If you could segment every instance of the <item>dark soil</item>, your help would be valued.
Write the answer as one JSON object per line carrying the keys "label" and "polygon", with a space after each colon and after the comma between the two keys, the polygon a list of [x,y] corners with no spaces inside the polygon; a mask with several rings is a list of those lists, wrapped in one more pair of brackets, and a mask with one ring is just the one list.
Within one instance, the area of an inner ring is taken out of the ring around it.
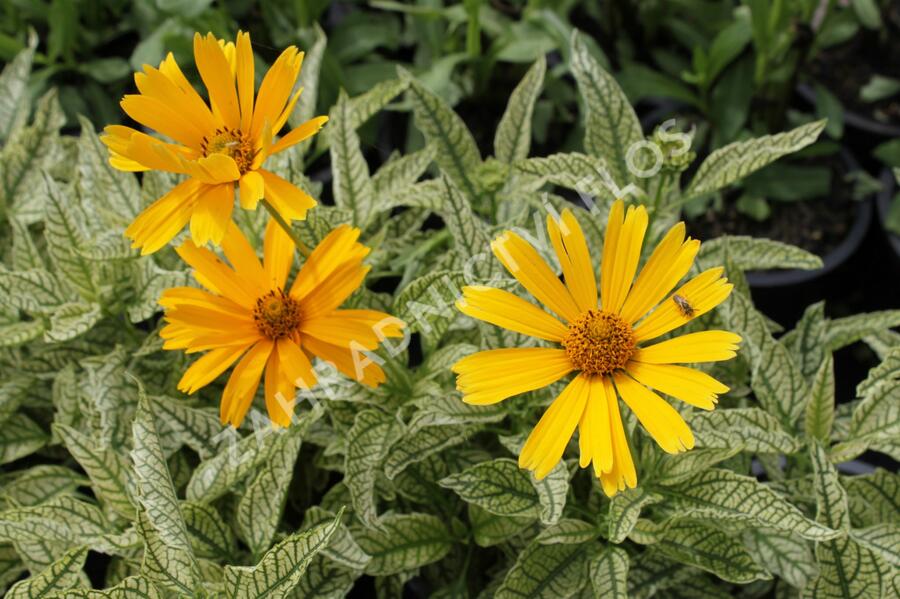
{"label": "dark soil", "polygon": [[702,240],[715,238],[724,235],[745,235],[768,238],[800,247],[822,257],[835,248],[845,239],[854,220],[857,205],[851,198],[850,184],[844,180],[846,169],[835,156],[833,160],[832,192],[829,196],[811,200],[790,202],[770,201],[771,216],[763,221],[757,221],[737,211],[735,197],[726,198],[721,210],[709,209],[700,216],[687,222],[688,231],[693,236]]}
{"label": "dark soil", "polygon": [[837,96],[845,108],[883,123],[900,125],[900,94],[874,103],[866,103],[859,98],[859,90],[869,82],[873,74],[900,79],[900,3],[893,2],[882,8],[884,26],[881,31],[862,30],[848,42],[821,52],[810,64],[810,73],[814,79]]}

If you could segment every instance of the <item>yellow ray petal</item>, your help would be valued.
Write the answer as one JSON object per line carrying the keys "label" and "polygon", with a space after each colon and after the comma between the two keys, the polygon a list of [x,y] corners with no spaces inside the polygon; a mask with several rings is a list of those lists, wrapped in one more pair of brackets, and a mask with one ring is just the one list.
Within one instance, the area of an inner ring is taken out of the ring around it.
{"label": "yellow ray petal", "polygon": [[271,147],[269,151],[270,154],[276,154],[305,140],[316,134],[328,120],[328,116],[318,116],[303,123],[289,132]]}
{"label": "yellow ray petal", "polygon": [[262,169],[258,171],[262,176],[265,183],[265,196],[273,206],[286,221],[301,220],[305,218],[307,210],[315,206],[317,202],[309,195],[291,183],[268,171]]}
{"label": "yellow ray petal", "polygon": [[595,472],[598,477],[603,472],[610,472],[613,466],[613,455],[612,436],[610,426],[608,401],[616,401],[615,396],[607,397],[607,387],[604,383],[602,376],[591,376],[590,381],[590,394],[579,424],[580,467],[584,468],[593,462]]}
{"label": "yellow ray petal", "polygon": [[603,383],[606,389],[607,405],[609,409],[609,420],[613,451],[613,464],[610,472],[601,472],[599,476],[602,488],[605,494],[610,497],[627,488],[634,488],[637,482],[635,468],[625,433],[616,395],[609,377],[603,377]]}
{"label": "yellow ray petal", "polygon": [[700,240],[684,239],[685,223],[678,223],[672,228],[658,245],[641,271],[622,308],[621,317],[631,325],[642,317],[666,295],[687,274],[700,247]]}
{"label": "yellow ray petal", "polygon": [[571,381],[545,412],[529,436],[520,453],[518,462],[520,467],[534,471],[535,478],[542,480],[559,462],[581,418],[588,399],[590,386],[586,376],[580,374]]}
{"label": "yellow ray petal", "polygon": [[214,131],[219,125],[219,121],[214,116],[206,104],[192,88],[187,92],[181,88],[169,77],[159,70],[144,64],[144,72],[135,74],[135,82],[142,95],[155,98],[172,107],[176,107],[181,113],[201,130]]}
{"label": "yellow ray petal", "polygon": [[220,244],[230,223],[234,202],[233,186],[228,183],[219,185],[207,185],[199,195],[191,217],[190,226],[192,240],[200,247],[210,241],[216,245]]}
{"label": "yellow ray petal", "polygon": [[[725,300],[731,293],[733,286],[722,276],[723,270],[720,266],[703,272],[684,284],[674,293],[657,306],[653,311],[636,326],[634,330],[637,341],[646,341],[655,338],[679,327],[711,310]],[[674,300],[676,294],[691,306],[692,311],[688,316]]]}
{"label": "yellow ray petal", "polygon": [[241,359],[233,370],[224,390],[220,407],[220,419],[223,424],[230,423],[235,427],[239,427],[248,411],[260,382],[262,373],[273,347],[273,341],[265,339],[257,342]]}
{"label": "yellow ray petal", "polygon": [[361,351],[336,346],[312,337],[305,337],[303,341],[303,347],[310,352],[321,359],[334,365],[341,373],[350,378],[371,387],[376,387],[386,380],[384,373],[376,361],[372,359]]}
{"label": "yellow ray petal", "polygon": [[221,244],[223,252],[239,278],[246,280],[250,287],[256,288],[260,295],[269,288],[269,279],[260,262],[253,247],[238,227],[231,220],[228,225],[227,233]]}
{"label": "yellow ray petal", "polygon": [[242,131],[249,132],[252,124],[255,79],[254,78],[254,61],[249,34],[239,30],[237,37],[236,48],[236,78],[241,117],[240,127]]}
{"label": "yellow ray petal", "polygon": [[490,244],[494,253],[508,271],[537,299],[568,322],[578,318],[580,311],[571,294],[534,248],[517,234],[507,230]]}
{"label": "yellow ray petal", "polygon": [[210,383],[233,364],[246,350],[247,346],[240,345],[213,349],[205,354],[197,360],[185,371],[178,384],[178,389],[184,393],[191,394]]}
{"label": "yellow ray petal", "polygon": [[607,229],[607,238],[604,242],[603,264],[601,266],[601,283],[602,287],[601,304],[604,311],[618,314],[629,292],[640,258],[643,239],[648,223],[648,216],[644,206],[629,207],[620,225],[618,224],[622,210],[618,200],[611,211]]}
{"label": "yellow ray petal", "polygon": [[150,254],[164,247],[185,225],[189,220],[199,197],[205,186],[197,181],[189,180],[179,184],[141,213],[125,230],[125,235],[132,240],[132,248],[141,248],[141,255]]}
{"label": "yellow ray petal", "polygon": [[131,118],[145,126],[157,131],[178,142],[195,150],[199,150],[203,136],[207,133],[174,108],[157,99],[139,95],[126,95],[120,103],[121,107]]}
{"label": "yellow ray petal", "polygon": [[636,350],[632,357],[633,361],[657,364],[670,364],[724,361],[734,357],[741,341],[741,336],[731,332],[718,330],[710,330],[682,335],[656,344]]}
{"label": "yellow ray petal", "polygon": [[186,173],[186,169],[182,165],[182,160],[190,160],[195,158],[195,152],[179,145],[166,143],[158,139],[125,126],[114,125],[105,127],[104,134],[100,136],[101,141],[113,151],[121,156],[135,161],[149,169],[180,173]]}
{"label": "yellow ray petal", "polygon": [[303,312],[305,320],[320,317],[328,314],[337,308],[355,291],[362,285],[366,275],[371,267],[352,262],[346,262],[334,271],[329,277],[319,284],[313,292],[306,296],[303,302]]}
{"label": "yellow ray petal", "polygon": [[265,369],[264,395],[268,416],[275,427],[286,427],[290,425],[293,413],[296,391],[295,387],[281,367],[282,362],[279,356],[278,345],[276,344],[268,359]]}
{"label": "yellow ray petal", "polygon": [[469,316],[523,334],[551,341],[560,341],[567,333],[568,328],[552,316],[529,302],[509,292],[484,286],[465,286],[463,290],[463,297],[456,302],[457,309]]}
{"label": "yellow ray petal", "polygon": [[555,382],[573,370],[572,366],[564,350],[553,348],[512,348],[482,351],[459,360],[451,369],[457,374],[457,388],[464,393],[463,401],[473,404],[483,405],[496,403],[509,397],[544,387]]}
{"label": "yellow ray petal", "polygon": [[329,277],[340,267],[346,263],[350,262],[359,264],[368,253],[369,249],[357,242],[360,233],[359,229],[345,225],[340,225],[329,233],[314,249],[303,265],[292,286],[290,292],[296,299],[302,299]]}
{"label": "yellow ray petal", "polygon": [[267,279],[266,287],[284,289],[287,277],[290,271],[294,258],[295,246],[292,240],[276,221],[270,218],[267,224],[264,239],[264,266]]}
{"label": "yellow ray petal", "polygon": [[207,249],[198,247],[192,241],[186,241],[175,250],[183,260],[195,269],[194,276],[199,282],[215,293],[218,293],[230,299],[247,310],[253,310],[257,296],[256,290],[245,281],[239,278],[234,271],[222,262],[214,253]]}
{"label": "yellow ray petal", "polygon": [[317,378],[312,365],[308,357],[295,342],[286,338],[277,340],[279,358],[281,361],[281,367],[290,381],[298,388],[302,390],[309,390],[316,384]]}
{"label": "yellow ray petal", "polygon": [[598,295],[596,281],[588,247],[579,223],[573,214],[569,209],[564,209],[559,223],[549,214],[547,218],[547,228],[549,236],[560,264],[563,270],[566,285],[581,311],[598,308]]}
{"label": "yellow ray petal", "polygon": [[678,412],[666,401],[642,385],[624,374],[614,374],[614,381],[619,394],[654,440],[658,443],[661,448],[668,453],[675,454],[694,447],[694,438],[690,429]]}
{"label": "yellow ray petal", "polygon": [[385,313],[368,310],[335,310],[329,314],[305,319],[300,328],[301,333],[340,347],[349,348],[355,347],[373,350],[389,336],[401,336],[402,321]]}
{"label": "yellow ray petal", "polygon": [[254,210],[259,202],[265,195],[265,181],[258,171],[249,171],[241,176],[239,184],[240,198],[240,204],[243,209]]}
{"label": "yellow ray petal", "polygon": [[303,54],[298,52],[297,47],[291,46],[282,52],[265,75],[258,92],[251,127],[251,137],[255,139],[260,135],[266,122],[271,126],[276,122],[293,90],[302,62]]}
{"label": "yellow ray petal", "polygon": [[211,33],[204,37],[195,32],[193,43],[195,62],[201,77],[208,91],[213,111],[222,122],[231,129],[238,129],[241,123],[240,112],[233,74],[228,60],[217,40]]}
{"label": "yellow ray petal", "polygon": [[729,388],[706,373],[687,367],[668,364],[654,364],[631,361],[626,367],[626,371],[637,381],[662,393],[669,395],[696,407],[707,410],[714,410],[719,395],[727,392]]}

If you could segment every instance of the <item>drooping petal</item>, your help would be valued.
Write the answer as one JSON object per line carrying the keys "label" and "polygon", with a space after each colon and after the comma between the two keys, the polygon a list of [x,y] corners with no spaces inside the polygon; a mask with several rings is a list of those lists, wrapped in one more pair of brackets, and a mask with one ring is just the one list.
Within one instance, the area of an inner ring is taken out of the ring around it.
{"label": "drooping petal", "polygon": [[367,265],[362,265],[358,263],[346,262],[337,269],[327,278],[316,287],[315,291],[307,296],[303,301],[304,319],[311,319],[326,315],[336,309],[355,291],[361,286],[371,267]]}
{"label": "drooping petal", "polygon": [[581,311],[596,309],[598,305],[598,297],[597,286],[594,271],[585,237],[577,220],[569,209],[564,209],[559,222],[550,214],[547,218],[547,227],[548,233],[558,259],[563,270],[566,285]]}
{"label": "drooping petal", "polygon": [[655,364],[631,361],[625,369],[637,381],[659,392],[669,395],[696,407],[707,410],[713,410],[720,394],[728,392],[729,388],[709,375],[696,369],[670,364]]}
{"label": "drooping petal", "polygon": [[301,220],[305,218],[307,210],[316,206],[317,202],[309,195],[288,181],[264,169],[260,169],[259,172],[265,182],[265,197],[286,221]]}
{"label": "drooping petal", "polygon": [[299,329],[304,336],[312,337],[341,347],[373,350],[389,336],[402,336],[401,328],[403,323],[398,319],[387,314],[369,310],[335,310],[329,314],[305,319]]}
{"label": "drooping petal", "polygon": [[509,397],[544,387],[557,381],[572,371],[573,367],[564,350],[553,348],[514,348],[489,350],[476,353],[459,360],[451,369],[457,374],[457,388],[464,394],[463,401],[472,404],[483,405],[496,403]]}
{"label": "drooping petal", "polygon": [[[724,268],[716,267],[707,270],[693,278],[682,286],[673,294],[661,303],[633,329],[638,342],[652,339],[671,331],[704,314],[724,301],[731,293],[733,286],[722,275]],[[687,315],[673,297],[677,295],[691,307],[691,312]]]}
{"label": "drooping petal", "polygon": [[241,207],[245,209],[252,210],[256,208],[259,201],[265,197],[265,181],[259,172],[251,170],[242,175],[239,182],[240,202]]}
{"label": "drooping petal", "polygon": [[684,239],[685,223],[678,223],[672,228],[658,245],[639,274],[622,308],[621,317],[631,325],[641,318],[667,294],[671,291],[688,272],[700,247],[700,240]]}
{"label": "drooping petal", "polygon": [[295,342],[286,338],[277,340],[279,358],[281,361],[281,367],[290,381],[298,388],[302,390],[309,390],[316,384],[317,378],[312,365],[308,357]]}
{"label": "drooping petal", "polygon": [[190,227],[192,240],[200,247],[210,241],[216,245],[220,244],[231,221],[231,215],[234,204],[233,184],[227,183],[218,185],[207,185],[199,195],[196,205],[191,216]]}
{"label": "drooping petal", "polygon": [[567,321],[576,320],[581,312],[571,294],[533,247],[519,236],[508,230],[490,243],[494,253],[504,266],[530,293],[547,307]]}
{"label": "drooping petal", "polygon": [[542,480],[559,462],[581,418],[590,393],[590,385],[586,375],[580,374],[569,383],[558,397],[553,401],[529,436],[520,454],[518,463],[520,467],[534,471],[535,478]]}
{"label": "drooping petal", "polygon": [[664,451],[673,454],[682,452],[694,447],[694,437],[689,427],[679,413],[667,402],[641,384],[624,374],[619,373],[614,376],[614,381],[619,394],[651,436]]}
{"label": "drooping petal", "polygon": [[210,383],[231,366],[246,350],[248,346],[238,345],[236,346],[224,347],[211,350],[198,359],[185,371],[178,384],[178,389],[184,393],[191,394]]}
{"label": "drooping petal", "polygon": [[469,316],[516,332],[546,340],[559,342],[567,332],[567,327],[545,311],[513,294],[503,290],[484,286],[467,286],[463,288],[463,297],[455,302],[458,309]]}
{"label": "drooping petal", "polygon": [[125,235],[132,240],[132,247],[141,249],[141,255],[150,254],[162,248],[177,235],[189,220],[199,197],[206,186],[196,181],[188,180],[178,185],[142,212],[125,230]]}
{"label": "drooping petal", "polygon": [[251,347],[234,368],[223,392],[220,408],[220,419],[223,424],[229,423],[235,427],[240,426],[251,404],[259,384],[262,373],[274,345],[271,340],[263,339]]}
{"label": "drooping petal", "polygon": [[609,218],[604,246],[601,270],[601,305],[603,310],[615,314],[619,313],[631,287],[640,258],[643,239],[648,223],[648,215],[644,206],[629,207],[622,218],[623,206],[621,200],[614,202]]}
{"label": "drooping petal", "polygon": [[325,361],[334,365],[341,373],[350,378],[371,387],[376,387],[385,381],[386,377],[377,360],[368,355],[360,349],[342,347],[328,343],[312,337],[306,337],[303,341],[303,347],[316,356]]}
{"label": "drooping petal", "polygon": [[601,473],[612,471],[614,457],[610,424],[608,401],[616,401],[615,395],[607,397],[607,387],[602,376],[593,376],[589,378],[590,388],[590,394],[579,424],[580,467],[584,468],[593,462],[595,474],[599,477]]}
{"label": "drooping petal", "polygon": [[174,107],[172,107],[157,99],[141,95],[126,95],[120,103],[121,107],[132,119],[184,145],[196,150],[200,149],[202,139],[207,132],[191,121]]}
{"label": "drooping petal", "polygon": [[601,486],[605,494],[610,497],[627,488],[634,488],[637,481],[635,467],[627,441],[615,391],[609,377],[603,377],[603,383],[606,388],[607,406],[609,410],[609,420],[613,451],[613,464],[611,470],[607,472],[601,472],[600,477]]}
{"label": "drooping petal", "polygon": [[722,361],[730,359],[735,356],[741,339],[740,335],[731,332],[718,330],[709,330],[682,335],[647,347],[638,348],[632,357],[632,361],[656,364],[674,364]]}
{"label": "drooping petal", "polygon": [[292,382],[282,368],[282,361],[279,356],[278,344],[276,344],[269,357],[265,369],[265,376],[264,395],[268,416],[275,427],[286,427],[290,425],[293,414],[293,409],[295,402],[296,389]]}

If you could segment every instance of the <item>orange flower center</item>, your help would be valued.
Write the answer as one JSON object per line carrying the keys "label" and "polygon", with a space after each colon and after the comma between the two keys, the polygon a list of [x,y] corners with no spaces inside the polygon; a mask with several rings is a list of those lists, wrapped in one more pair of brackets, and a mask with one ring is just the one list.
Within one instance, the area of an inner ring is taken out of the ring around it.
{"label": "orange flower center", "polygon": [[275,340],[287,337],[293,338],[297,336],[302,319],[301,303],[280,289],[270,291],[257,299],[253,312],[254,321],[260,333],[267,338]]}
{"label": "orange flower center", "polygon": [[201,148],[205,157],[214,154],[221,154],[231,157],[236,163],[241,175],[250,170],[255,154],[252,145],[251,140],[238,129],[225,128],[219,129],[212,135],[205,136],[201,142]]}
{"label": "orange flower center", "polygon": [[636,346],[636,340],[631,326],[615,314],[599,310],[589,310],[576,320],[570,323],[568,331],[562,340],[562,344],[573,365],[578,369],[589,374],[607,374],[624,367],[633,354]]}

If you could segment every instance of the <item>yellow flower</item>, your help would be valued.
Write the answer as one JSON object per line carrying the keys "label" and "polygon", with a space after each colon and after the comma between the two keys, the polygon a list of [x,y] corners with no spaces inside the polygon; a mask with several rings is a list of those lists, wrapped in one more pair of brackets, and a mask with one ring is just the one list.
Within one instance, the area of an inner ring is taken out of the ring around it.
{"label": "yellow flower", "polygon": [[306,211],[317,204],[315,200],[288,181],[262,168],[265,159],[310,137],[321,129],[328,117],[316,117],[295,128],[276,142],[274,136],[283,128],[298,99],[300,91],[291,96],[304,55],[292,46],[286,49],[267,72],[254,99],[254,61],[249,34],[239,32],[235,43],[218,40],[211,34],[194,36],[194,54],[199,74],[210,95],[210,106],[197,94],[170,53],[157,69],[145,64],[143,72],[134,74],[139,94],[126,95],[120,105],[132,119],[172,140],[172,144],[125,126],[106,126],[102,140],[110,149],[110,163],[117,169],[128,171],[162,170],[190,177],[144,210],[124,232],[145,255],[161,249],[190,221],[191,237],[197,245],[220,244],[231,219],[236,184],[239,188],[241,207],[252,210],[263,197],[288,221],[304,219]]}
{"label": "yellow flower", "polygon": [[237,361],[224,390],[220,408],[221,422],[240,426],[253,400],[262,375],[265,370],[265,400],[269,418],[278,426],[287,426],[291,419],[296,388],[310,389],[318,382],[310,360],[314,355],[334,365],[340,372],[373,388],[386,380],[383,370],[362,352],[374,350],[385,338],[402,336],[403,322],[377,310],[338,310],[347,297],[361,285],[369,268],[361,263],[370,250],[357,241],[360,231],[345,224],[335,229],[312,251],[289,288],[285,285],[293,262],[295,246],[285,232],[271,218],[265,234],[262,265],[246,237],[230,222],[221,247],[230,267],[211,251],[187,240],[176,251],[194,270],[194,277],[205,289],[182,287],[165,290],[158,302],[165,308],[166,326],[161,330],[165,349],[207,352],[188,368],[177,387],[189,394],[208,384]]}
{"label": "yellow flower", "polygon": [[600,298],[586,241],[576,218],[566,209],[559,222],[548,216],[546,229],[562,268],[565,285],[528,242],[512,232],[505,232],[491,244],[496,257],[531,294],[561,318],[562,322],[533,304],[506,291],[483,286],[467,287],[457,305],[464,314],[501,327],[551,342],[555,347],[498,349],[479,352],[457,362],[453,367],[464,401],[477,405],[492,404],[551,384],[575,370],[577,374],[545,412],[521,451],[518,463],[542,479],[559,462],[574,431],[579,428],[580,467],[592,465],[607,496],[636,485],[636,473],[620,415],[617,394],[665,452],[677,453],[694,447],[693,434],[678,412],[650,388],[709,411],[728,387],[703,372],[676,364],[727,360],[733,357],[741,338],[732,332],[712,330],[688,334],[648,345],[650,341],[681,326],[717,306],[729,296],[733,286],[722,276],[723,268],[708,269],[670,293],[690,269],[701,242],[685,237],[685,224],[679,223],[666,234],[635,279],[648,219],[644,206],[625,208],[621,200],[613,203],[607,227],[600,272]]}

